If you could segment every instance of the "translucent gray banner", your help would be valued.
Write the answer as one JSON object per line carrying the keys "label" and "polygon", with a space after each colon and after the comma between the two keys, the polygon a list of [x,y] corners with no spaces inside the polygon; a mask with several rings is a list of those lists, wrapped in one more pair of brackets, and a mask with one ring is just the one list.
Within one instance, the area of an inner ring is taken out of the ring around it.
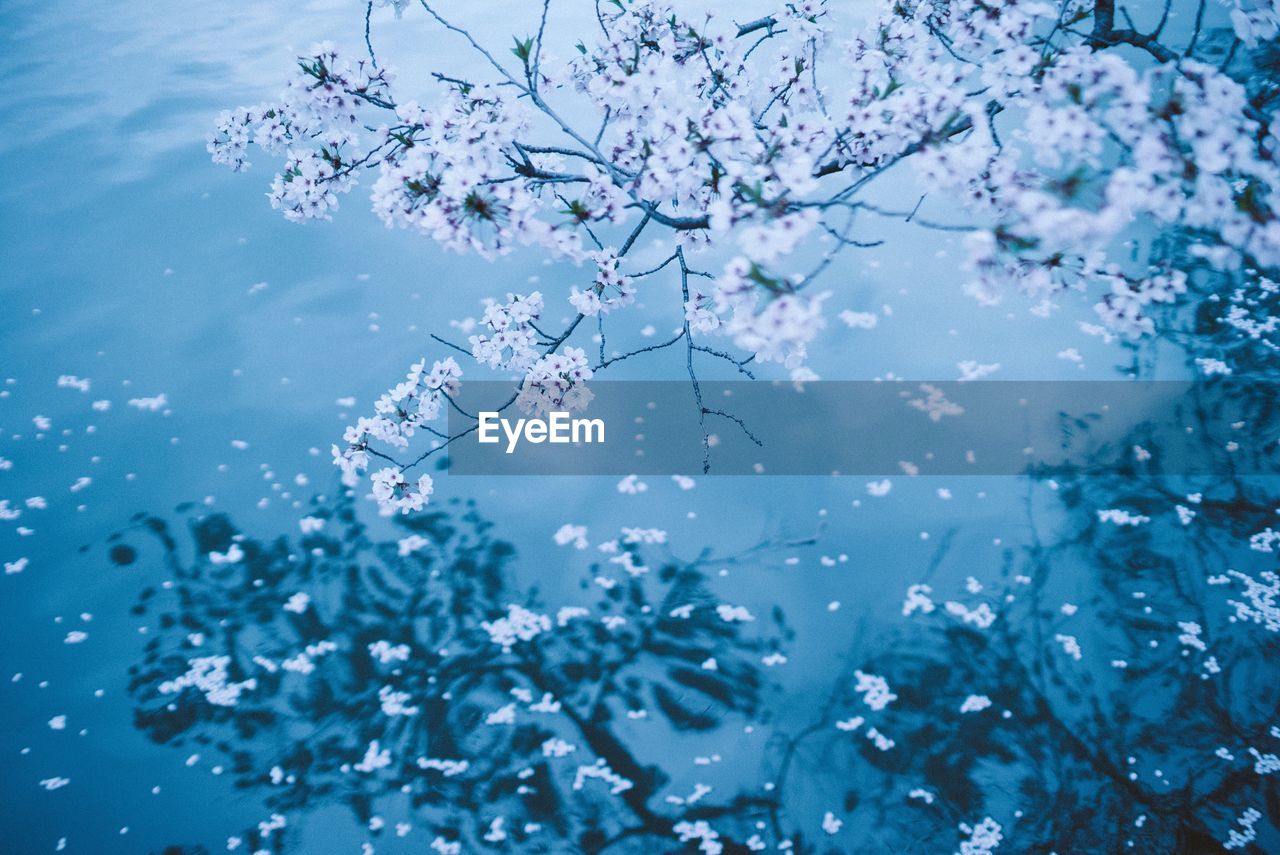
{"label": "translucent gray banner", "polygon": [[703,382],[696,389],[689,381],[592,382],[586,407],[573,410],[580,388],[552,401],[552,412],[527,413],[515,399],[516,386],[501,382],[465,382],[448,411],[449,472],[460,475],[657,475],[709,473],[727,475],[1009,475],[1062,467],[1114,472],[1278,474],[1280,467],[1276,441],[1280,428],[1273,387],[1239,381],[1206,382],[1058,382],[1024,381],[779,382],[749,381]]}

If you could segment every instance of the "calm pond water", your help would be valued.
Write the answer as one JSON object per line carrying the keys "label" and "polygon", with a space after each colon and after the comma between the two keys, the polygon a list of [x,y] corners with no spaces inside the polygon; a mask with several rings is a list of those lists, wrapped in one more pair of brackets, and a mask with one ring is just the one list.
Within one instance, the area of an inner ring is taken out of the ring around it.
{"label": "calm pond water", "polygon": [[[279,614],[260,617],[232,579],[196,571],[197,556],[229,548],[229,533],[186,521],[224,513],[253,544],[304,538],[299,519],[327,515],[323,539],[297,545],[298,557],[382,555],[362,538],[391,543],[406,535],[357,501],[368,534],[342,534],[340,490],[327,447],[412,360],[440,354],[426,334],[479,311],[480,298],[536,283],[549,290],[568,270],[522,253],[492,264],[446,254],[422,239],[381,228],[357,190],[334,223],[303,227],[285,223],[265,203],[268,164],[237,177],[209,164],[203,141],[216,111],[272,95],[297,50],[325,37],[358,45],[363,21],[349,2],[266,2],[244,5],[9,1],[0,5],[0,175],[0,460],[0,496],[22,515],[0,527],[0,560],[24,566],[0,577],[0,849],[7,852],[143,852],[181,845],[215,850],[270,816],[266,786],[240,785],[246,755],[290,739],[316,747],[322,732],[363,729],[360,713],[336,699],[281,703],[280,722],[253,734],[226,721],[166,724],[151,665],[229,616],[269,639]],[[970,577],[991,585],[1020,567],[1027,548],[1068,518],[1050,491],[1017,478],[896,479],[888,496],[871,496],[864,478],[699,479],[693,491],[656,477],[640,495],[620,495],[615,478],[449,478],[436,481],[439,502],[471,500],[516,555],[502,567],[512,590],[536,587],[550,604],[583,597],[596,553],[557,546],[552,536],[565,523],[588,525],[594,545],[629,525],[665,529],[675,565],[708,550],[732,556],[762,541],[818,540],[707,566],[707,590],[765,620],[775,607],[787,616],[786,668],[768,669],[777,714],[754,733],[735,723],[714,732],[619,726],[638,755],[720,755],[713,770],[672,761],[664,792],[687,794],[704,780],[730,792],[776,778],[769,740],[799,730],[829,702],[833,678],[896,654],[891,632],[909,585],[928,580],[945,600]],[[1112,378],[1132,357],[1075,330],[1088,307],[1069,305],[1049,319],[1030,318],[1025,304],[984,309],[962,296],[957,243],[931,234],[921,253],[870,250],[832,273],[841,307],[881,314],[875,330],[835,330],[816,351],[813,365],[826,377],[956,378],[961,360],[1001,364],[999,378]],[[290,812],[290,851],[354,852],[374,837],[379,851],[424,851],[435,835],[423,825],[398,838],[391,828],[414,815],[404,803],[374,807],[386,824],[379,835],[342,787],[318,787]],[[812,828],[829,809],[854,806],[838,782],[856,774],[819,745],[798,752],[790,808]],[[409,58],[426,49],[438,68],[464,60],[459,48],[412,15],[397,23],[385,8],[374,18],[389,55]],[[361,617],[334,628],[358,647],[407,602],[384,592],[340,606]],[[1050,587],[1052,604],[1102,597],[1082,555],[1054,558],[1069,580]],[[505,4],[477,3],[466,14],[481,34],[503,42],[516,26]],[[876,820],[861,813],[839,845],[878,847]],[[680,369],[675,356],[625,368],[619,377],[665,377]],[[669,301],[646,293],[639,308],[661,330],[673,325]],[[341,602],[332,569],[314,571],[310,597]],[[158,604],[179,577],[204,591],[185,603]],[[272,576],[265,588],[282,603],[304,586]],[[170,551],[149,531],[145,518],[164,522],[175,535]],[[1003,821],[1016,825],[1017,793],[1005,793]],[[254,567],[292,572],[281,562],[252,554]],[[1153,370],[1174,377],[1181,366],[1163,355]],[[950,851],[952,837],[919,851]],[[1002,781],[994,759],[984,776]]]}

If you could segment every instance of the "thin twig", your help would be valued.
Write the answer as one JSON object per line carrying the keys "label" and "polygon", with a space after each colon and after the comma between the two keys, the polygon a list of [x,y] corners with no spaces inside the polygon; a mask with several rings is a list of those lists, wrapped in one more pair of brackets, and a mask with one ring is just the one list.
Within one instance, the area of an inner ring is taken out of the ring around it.
{"label": "thin twig", "polygon": [[437,335],[432,333],[428,336],[434,340],[468,356],[472,356],[472,352],[464,348]]}
{"label": "thin twig", "polygon": [[379,67],[371,40],[371,17],[373,5],[372,0],[369,0],[366,6],[365,20],[364,25],[364,38],[368,53],[372,64],[375,69]]}
{"label": "thin twig", "polygon": [[685,332],[682,330],[672,338],[660,343],[644,347],[607,359],[603,359],[603,347],[601,363],[594,367],[592,371],[599,371],[611,365],[641,354],[651,352],[671,346],[684,338]]}
{"label": "thin twig", "polygon": [[[706,408],[703,403],[700,384],[695,371],[693,361],[692,336],[687,311],[684,316],[682,335],[686,341],[686,368],[692,384],[695,402],[697,408],[699,423],[702,433],[703,457],[703,474],[710,471],[710,441],[705,424]],[[683,304],[687,305],[690,298],[688,283],[688,269],[685,262],[682,248],[677,248],[676,254],[680,269]]]}

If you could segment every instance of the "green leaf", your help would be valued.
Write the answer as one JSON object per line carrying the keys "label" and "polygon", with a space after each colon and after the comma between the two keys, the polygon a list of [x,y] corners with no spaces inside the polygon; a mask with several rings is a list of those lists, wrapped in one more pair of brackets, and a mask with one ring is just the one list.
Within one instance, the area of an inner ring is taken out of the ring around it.
{"label": "green leaf", "polygon": [[514,55],[524,63],[527,63],[532,54],[533,39],[530,37],[522,41],[517,38],[513,37],[514,42],[514,46],[511,50]]}

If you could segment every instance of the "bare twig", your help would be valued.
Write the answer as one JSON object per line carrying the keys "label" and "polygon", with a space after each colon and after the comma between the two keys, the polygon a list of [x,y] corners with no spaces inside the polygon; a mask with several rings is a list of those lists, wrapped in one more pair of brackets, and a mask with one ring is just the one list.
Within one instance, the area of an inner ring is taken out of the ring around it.
{"label": "bare twig", "polygon": [[378,68],[378,64],[371,39],[371,17],[373,5],[372,0],[369,0],[366,5],[364,28],[364,38],[370,60],[374,68]]}

